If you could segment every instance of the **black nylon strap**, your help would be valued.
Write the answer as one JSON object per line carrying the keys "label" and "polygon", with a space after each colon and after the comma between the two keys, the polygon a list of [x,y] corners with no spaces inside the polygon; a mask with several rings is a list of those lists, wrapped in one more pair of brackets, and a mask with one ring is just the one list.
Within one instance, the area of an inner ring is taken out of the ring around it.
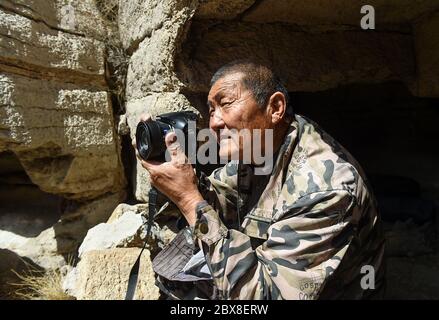
{"label": "black nylon strap", "polygon": [[156,208],[158,193],[155,188],[151,188],[149,192],[149,202],[148,207],[149,211],[148,218],[148,223],[146,237],[144,245],[138,256],[137,260],[131,269],[128,282],[128,286],[125,298],[125,300],[133,300],[138,280],[139,271],[140,263],[141,256],[148,243],[150,236],[151,230],[156,212]]}
{"label": "black nylon strap", "polygon": [[[149,200],[148,211],[149,209],[147,230],[146,239],[144,245],[135,263],[131,269],[129,276],[128,283],[127,291],[126,293],[125,300],[133,300],[138,280],[139,271],[141,255],[146,247],[150,236],[151,230],[154,220],[154,218],[157,212],[157,204],[158,192],[156,188],[152,187],[149,192],[148,196]],[[195,173],[198,178],[200,177],[200,172],[198,162],[196,162],[195,169]]]}

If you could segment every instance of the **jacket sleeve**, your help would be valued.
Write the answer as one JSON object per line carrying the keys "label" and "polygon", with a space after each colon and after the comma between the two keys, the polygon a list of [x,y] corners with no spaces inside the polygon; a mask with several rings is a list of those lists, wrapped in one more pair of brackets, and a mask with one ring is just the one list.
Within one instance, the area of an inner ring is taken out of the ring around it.
{"label": "jacket sleeve", "polygon": [[345,190],[334,190],[307,194],[285,209],[283,214],[269,227],[267,240],[253,249],[250,237],[239,231],[227,228],[214,208],[206,202],[201,202],[197,208],[197,220],[194,230],[194,234],[204,252],[220,297],[226,299],[315,299],[332,273],[336,270],[350,244],[353,233],[351,220],[354,203],[352,195]]}

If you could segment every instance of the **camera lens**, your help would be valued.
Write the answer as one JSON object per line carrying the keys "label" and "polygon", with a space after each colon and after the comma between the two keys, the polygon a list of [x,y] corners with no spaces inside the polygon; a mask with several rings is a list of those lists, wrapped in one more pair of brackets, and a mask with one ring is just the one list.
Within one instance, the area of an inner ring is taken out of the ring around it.
{"label": "camera lens", "polygon": [[[186,142],[189,134],[197,134],[191,130],[188,125],[189,121],[197,121],[197,115],[191,112],[174,112],[172,113],[168,113],[157,116],[156,120],[142,121],[138,123],[136,131],[136,137],[137,149],[140,157],[145,160],[166,161],[166,151],[165,136],[169,131],[180,130],[184,133]],[[187,155],[187,145],[185,148],[185,152]]]}
{"label": "camera lens", "polygon": [[151,160],[151,159],[164,161],[163,157],[166,147],[164,139],[164,131],[170,129],[170,126],[166,124],[160,123],[157,121],[148,121],[144,122],[139,122],[136,131],[136,142],[138,151],[141,158],[145,160]]}
{"label": "camera lens", "polygon": [[137,127],[136,132],[136,139],[137,149],[139,154],[142,159],[147,160],[151,152],[150,146],[151,142],[149,130],[145,122],[140,122]]}

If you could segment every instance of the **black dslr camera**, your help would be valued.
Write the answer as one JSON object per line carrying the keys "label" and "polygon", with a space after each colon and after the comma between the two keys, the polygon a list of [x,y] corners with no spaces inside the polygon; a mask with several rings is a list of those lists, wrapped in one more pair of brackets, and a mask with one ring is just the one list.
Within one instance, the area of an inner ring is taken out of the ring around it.
{"label": "black dslr camera", "polygon": [[182,112],[173,112],[160,115],[156,117],[156,120],[142,121],[137,125],[136,134],[136,144],[138,152],[141,158],[145,160],[154,160],[164,162],[166,149],[165,138],[166,134],[171,131],[180,130],[184,133],[186,143],[185,144],[185,152],[188,156],[188,136],[193,134],[196,140],[196,132],[191,132],[196,129],[188,125],[190,121],[197,122],[197,116],[194,112],[186,111]]}

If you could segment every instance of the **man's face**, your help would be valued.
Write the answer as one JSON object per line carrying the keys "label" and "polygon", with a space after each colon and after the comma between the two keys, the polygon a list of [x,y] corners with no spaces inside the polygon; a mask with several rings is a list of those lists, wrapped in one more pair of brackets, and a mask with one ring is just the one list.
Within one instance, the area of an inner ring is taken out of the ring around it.
{"label": "man's face", "polygon": [[[247,148],[251,146],[251,140],[254,133],[253,129],[265,129],[272,128],[271,118],[265,109],[259,107],[251,92],[242,85],[242,73],[232,73],[217,80],[211,88],[208,96],[209,114],[209,126],[215,135],[220,145],[219,154],[220,158],[237,159],[243,160],[243,147]],[[250,136],[246,135],[245,136],[233,134],[235,130],[241,131],[243,129],[250,129]],[[264,146],[261,144],[261,150],[264,151]],[[260,139],[260,143],[265,140]],[[264,137],[263,131],[261,138]]]}

